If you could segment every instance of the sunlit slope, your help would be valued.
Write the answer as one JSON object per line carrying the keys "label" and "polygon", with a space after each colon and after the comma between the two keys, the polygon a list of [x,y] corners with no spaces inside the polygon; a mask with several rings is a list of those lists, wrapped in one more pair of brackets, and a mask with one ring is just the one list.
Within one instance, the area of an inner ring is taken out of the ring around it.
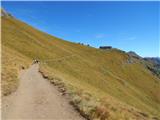
{"label": "sunlit slope", "polygon": [[[140,60],[132,58],[127,54],[119,50],[115,49],[108,50],[106,51],[93,48],[74,43],[68,42],[49,35],[37,30],[30,26],[13,18],[2,17],[2,47],[6,48],[14,53],[10,53],[6,50],[4,54],[2,54],[2,61],[6,55],[10,58],[14,57],[21,59],[25,62],[17,62],[26,64],[31,63],[31,60],[35,59],[39,59],[43,65],[47,65],[53,73],[59,76],[67,82],[79,88],[84,89],[91,92],[96,96],[101,97],[108,95],[112,96],[116,99],[140,109],[146,112],[156,115],[160,114],[160,93],[159,95],[160,87],[160,80],[144,67]],[[7,63],[8,65],[16,61],[12,60]]]}
{"label": "sunlit slope", "polygon": [[11,49],[8,47],[4,45],[2,45],[2,65],[1,69],[2,71],[1,76],[2,74],[2,83],[1,81],[2,89],[2,94],[5,95],[9,94],[14,91],[15,91],[18,86],[19,81],[18,80],[18,74],[21,69],[24,68],[28,67],[31,61],[31,60],[27,58],[27,57],[13,49]]}

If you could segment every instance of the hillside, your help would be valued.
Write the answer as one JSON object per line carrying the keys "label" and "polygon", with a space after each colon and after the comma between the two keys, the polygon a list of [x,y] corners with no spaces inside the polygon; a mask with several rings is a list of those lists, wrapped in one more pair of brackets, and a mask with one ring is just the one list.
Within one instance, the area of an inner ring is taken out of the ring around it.
{"label": "hillside", "polygon": [[[151,73],[144,65],[140,60],[130,56],[126,53],[116,49],[107,50],[107,51],[94,48],[74,43],[69,42],[47,34],[36,29],[12,17],[8,17],[2,16],[2,82],[2,86],[3,94],[6,95],[15,90],[18,86],[18,72],[20,69],[28,67],[32,62],[33,59],[38,59],[41,63],[41,69],[45,71],[53,77],[57,77],[62,80],[66,84],[68,84],[80,91],[86,92],[93,96],[96,99],[103,102],[110,114],[110,118],[113,119],[121,118],[122,119],[134,118],[138,119],[137,117],[144,119],[159,117],[160,109],[160,93],[159,95],[160,87],[160,79]],[[142,111],[142,113],[137,115],[133,110],[138,111]]]}

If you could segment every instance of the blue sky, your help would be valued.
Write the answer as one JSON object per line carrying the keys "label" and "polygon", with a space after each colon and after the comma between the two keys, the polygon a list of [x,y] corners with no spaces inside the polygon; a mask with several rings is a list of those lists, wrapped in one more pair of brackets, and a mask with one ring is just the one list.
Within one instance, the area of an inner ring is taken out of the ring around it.
{"label": "blue sky", "polygon": [[75,42],[80,42],[91,45],[95,47],[98,47],[102,45],[107,45],[127,51],[134,51],[140,55],[144,57],[149,56],[153,56],[155,57],[160,56],[160,38],[159,34],[160,34],[159,30],[160,2],[126,2],[108,2],[110,1],[102,2],[86,2],[88,1],[80,2],[47,2],[42,1],[40,2],[35,2],[31,1],[25,2],[9,2],[5,1],[7,2],[2,2],[2,7],[3,7],[14,16],[19,19],[43,31],[63,39]]}

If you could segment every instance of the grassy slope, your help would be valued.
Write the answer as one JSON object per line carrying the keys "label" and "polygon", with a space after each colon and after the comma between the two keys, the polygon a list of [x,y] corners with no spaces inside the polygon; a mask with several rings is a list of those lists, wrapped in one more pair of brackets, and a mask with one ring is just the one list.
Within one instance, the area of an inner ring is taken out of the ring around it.
{"label": "grassy slope", "polygon": [[18,74],[19,70],[23,67],[28,67],[29,63],[30,60],[29,60],[24,56],[18,52],[14,50],[2,45],[2,94],[6,95],[12,92],[13,91],[15,91],[18,86]]}
{"label": "grassy slope", "polygon": [[[84,89],[92,94],[97,97],[106,97],[112,96],[115,100],[120,101],[126,103],[151,114],[156,115],[160,112],[160,96],[158,93],[160,90],[160,83],[159,79],[151,74],[151,72],[144,68],[140,61],[134,59],[134,63],[130,64],[127,61],[129,60],[129,56],[121,51],[115,49],[106,51],[101,50],[65,41],[62,40],[44,33],[33,28],[24,23],[12,18],[2,18],[2,59],[4,66],[2,70],[4,78],[2,81],[3,86],[9,85],[7,81],[11,81],[14,83],[9,75],[14,75],[18,72],[19,65],[28,65],[35,58],[39,58],[43,65],[49,67],[49,70],[53,72],[56,76],[60,77],[66,82],[78,88]],[[70,55],[70,57],[58,60],[55,59],[65,57]],[[18,81],[15,75],[15,80],[13,81]],[[16,85],[17,84],[10,84],[9,86]]]}

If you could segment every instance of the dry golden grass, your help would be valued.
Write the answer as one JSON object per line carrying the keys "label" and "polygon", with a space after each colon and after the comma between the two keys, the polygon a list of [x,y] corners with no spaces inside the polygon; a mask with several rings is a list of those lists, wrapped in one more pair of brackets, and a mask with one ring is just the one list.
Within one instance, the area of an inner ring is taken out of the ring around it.
{"label": "dry golden grass", "polygon": [[118,100],[111,96],[107,94],[105,94],[105,97],[94,96],[92,92],[86,92],[86,90],[75,87],[75,85],[70,84],[65,82],[65,81],[60,78],[56,77],[54,74],[49,72],[51,70],[47,70],[47,65],[45,69],[41,65],[40,72],[42,73],[43,77],[49,80],[53,85],[57,86],[62,95],[69,95],[70,100],[72,105],[81,113],[81,115],[88,119],[95,120],[149,120],[154,118],[154,117],[158,119],[158,117],[156,117],[150,114],[140,110],[123,102]]}
{"label": "dry golden grass", "polygon": [[27,68],[29,64],[29,62],[27,62],[27,58],[15,51],[8,48],[4,46],[2,46],[2,73],[1,72],[2,78],[1,84],[2,86],[2,95],[7,95],[16,90],[18,86],[19,81],[18,79],[18,75],[19,71],[20,69],[21,71],[22,67]]}

